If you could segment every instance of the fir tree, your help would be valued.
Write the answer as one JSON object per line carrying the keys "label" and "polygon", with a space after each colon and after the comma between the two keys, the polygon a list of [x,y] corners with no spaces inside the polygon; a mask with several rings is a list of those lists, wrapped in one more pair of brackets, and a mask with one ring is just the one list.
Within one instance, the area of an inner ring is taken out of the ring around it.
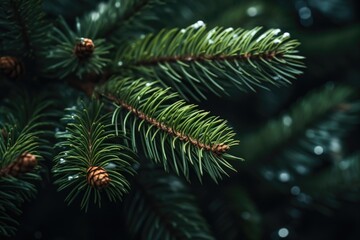
{"label": "fir tree", "polygon": [[[337,203],[344,199],[358,201],[359,177],[359,162],[358,144],[348,145],[348,149],[343,149],[352,133],[358,131],[360,107],[356,88],[350,84],[327,83],[311,91],[282,109],[282,115],[272,113],[268,122],[243,123],[235,123],[234,112],[245,112],[243,103],[231,106],[231,114],[224,112],[232,121],[227,121],[204,109],[218,110],[213,105],[222,104],[238,96],[245,100],[259,99],[274,92],[290,91],[291,85],[304,71],[304,57],[299,52],[300,42],[278,28],[265,27],[266,22],[239,27],[235,21],[242,17],[232,13],[233,6],[246,7],[249,16],[256,14],[258,10],[232,0],[223,0],[224,13],[219,13],[219,2],[213,1],[137,0],[118,0],[50,1],[32,0],[3,0],[0,6],[0,103],[0,237],[16,236],[23,206],[38,200],[37,192],[54,184],[58,193],[51,192],[73,208],[91,218],[103,211],[116,211],[120,229],[126,232],[112,234],[111,239],[261,239],[264,225],[260,208],[254,198],[263,199],[273,192],[285,200],[290,192],[299,200],[292,205],[300,209],[316,209],[328,215]],[[186,15],[199,16],[206,5],[207,12],[202,14],[204,21],[191,19]],[[288,228],[280,228],[278,235],[285,238],[288,234]],[[90,238],[89,235],[79,233],[69,239]]]}

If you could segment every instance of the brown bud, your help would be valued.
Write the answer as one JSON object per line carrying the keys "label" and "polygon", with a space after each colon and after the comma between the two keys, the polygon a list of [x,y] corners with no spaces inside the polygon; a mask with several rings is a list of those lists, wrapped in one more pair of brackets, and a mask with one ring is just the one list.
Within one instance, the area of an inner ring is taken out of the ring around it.
{"label": "brown bud", "polygon": [[227,145],[223,144],[215,144],[211,147],[211,151],[218,155],[220,155],[224,153],[230,149],[231,148]]}
{"label": "brown bud", "polygon": [[16,58],[15,57],[7,56],[2,56],[4,57],[0,57],[0,69],[4,74],[6,76],[11,79],[16,79],[18,78],[23,74],[24,70],[23,64]]}
{"label": "brown bud", "polygon": [[15,177],[21,174],[29,172],[33,170],[37,164],[37,161],[36,156],[30,153],[25,152],[20,156],[12,163],[8,166],[0,170],[0,176],[6,175],[10,175]]}
{"label": "brown bud", "polygon": [[89,167],[87,171],[87,181],[92,187],[101,188],[107,187],[110,182],[109,174],[107,172],[104,168],[95,166],[91,166],[93,167]]}
{"label": "brown bud", "polygon": [[74,54],[80,59],[82,59],[89,58],[92,54],[94,50],[95,46],[92,40],[88,38],[81,38],[79,42],[75,45],[74,50]]}

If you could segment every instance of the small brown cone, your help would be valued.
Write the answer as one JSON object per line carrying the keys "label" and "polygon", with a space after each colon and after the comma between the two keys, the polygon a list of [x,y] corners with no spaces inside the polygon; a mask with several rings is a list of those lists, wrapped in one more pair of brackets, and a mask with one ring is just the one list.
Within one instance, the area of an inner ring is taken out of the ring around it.
{"label": "small brown cone", "polygon": [[104,168],[95,166],[91,166],[93,167],[89,167],[87,171],[87,181],[92,187],[101,188],[107,187],[110,182],[109,174],[107,172]]}
{"label": "small brown cone", "polygon": [[16,79],[20,77],[23,74],[24,70],[23,64],[16,58],[15,57],[7,56],[2,56],[4,57],[0,57],[0,69],[8,78],[12,79]]}
{"label": "small brown cone", "polygon": [[9,175],[16,177],[17,176],[21,174],[29,172],[33,170],[37,164],[37,160],[35,155],[26,152],[17,158],[17,160],[12,163],[8,166],[0,170],[0,176]]}
{"label": "small brown cone", "polygon": [[76,44],[74,48],[74,54],[80,59],[82,59],[89,58],[92,54],[95,48],[95,46],[92,40],[88,38],[81,38],[79,43]]}

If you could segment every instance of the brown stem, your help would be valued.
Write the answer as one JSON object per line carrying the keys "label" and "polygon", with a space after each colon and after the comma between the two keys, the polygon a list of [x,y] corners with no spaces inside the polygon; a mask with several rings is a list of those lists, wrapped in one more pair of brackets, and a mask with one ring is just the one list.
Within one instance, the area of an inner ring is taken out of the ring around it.
{"label": "brown stem", "polygon": [[134,65],[139,66],[143,66],[156,65],[162,63],[174,63],[178,61],[187,62],[193,62],[216,61],[231,61],[238,60],[257,59],[261,58],[268,59],[273,59],[276,57],[280,57],[283,55],[272,50],[272,52],[266,53],[254,53],[256,54],[247,53],[235,55],[230,55],[230,56],[225,54],[215,55],[194,55],[172,56],[162,56],[149,59],[145,60],[141,60],[135,63]]}
{"label": "brown stem", "polygon": [[116,103],[132,113],[139,118],[164,131],[174,136],[179,138],[180,140],[185,142],[189,142],[195,146],[196,146],[207,151],[210,151],[217,155],[220,155],[224,153],[231,148],[228,145],[224,144],[213,144],[211,145],[200,142],[198,140],[179,131],[177,131],[156,119],[149,116],[121,100],[112,95],[103,95],[103,96],[111,101]]}
{"label": "brown stem", "polygon": [[111,72],[107,70],[100,75],[99,75],[95,73],[89,73],[85,75],[83,79],[80,79],[74,75],[70,76],[67,80],[68,84],[72,87],[85,93],[89,97],[93,96],[94,90],[96,86],[96,85],[100,85],[107,81],[111,74]]}
{"label": "brown stem", "polygon": [[188,239],[180,230],[179,232],[179,228],[174,227],[171,223],[173,221],[170,216],[162,211],[165,208],[161,204],[156,198],[154,200],[154,195],[150,192],[151,186],[147,180],[142,178],[147,176],[142,176],[138,179],[134,178],[134,182],[135,184],[142,193],[144,196],[145,201],[147,201],[150,206],[151,210],[154,211],[154,214],[159,217],[160,221],[164,224],[166,230],[171,234],[176,237],[177,240],[184,240]]}
{"label": "brown stem", "polygon": [[91,97],[92,95],[96,84],[94,82],[88,81],[80,82],[82,81],[76,78],[72,78],[68,80],[69,85],[76,89],[77,89],[83,92],[88,96]]}

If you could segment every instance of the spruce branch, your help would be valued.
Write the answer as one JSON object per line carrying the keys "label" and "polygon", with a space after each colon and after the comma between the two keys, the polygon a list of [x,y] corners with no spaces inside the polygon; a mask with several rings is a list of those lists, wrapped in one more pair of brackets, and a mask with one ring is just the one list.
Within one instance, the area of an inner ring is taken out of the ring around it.
{"label": "spruce branch", "polygon": [[341,142],[344,137],[353,130],[360,118],[360,102],[351,99],[355,92],[352,88],[346,86],[336,85],[328,85],[320,90],[313,92],[306,96],[293,106],[290,111],[278,119],[271,121],[258,131],[247,137],[243,145],[246,158],[249,164],[255,164],[265,161],[274,161],[290,170],[291,168],[298,174],[303,174],[321,165],[320,156],[326,154],[331,159],[341,150],[333,145],[341,146]]}
{"label": "spruce branch", "polygon": [[28,152],[33,154],[40,153],[41,156],[49,156],[49,151],[46,137],[49,136],[49,131],[45,129],[52,124],[51,118],[54,116],[53,101],[45,96],[30,97],[28,93],[21,91],[13,93],[16,96],[10,100],[0,110],[0,112],[4,118],[0,124],[0,128],[3,134],[1,136],[2,141],[0,146],[2,162],[1,167],[5,167],[15,161],[19,156],[25,152]]}
{"label": "spruce branch", "polygon": [[334,160],[332,166],[316,175],[311,177],[302,179],[299,183],[300,187],[306,193],[318,198],[322,198],[326,196],[332,195],[341,198],[344,192],[348,192],[348,193],[360,190],[360,152],[356,152],[348,156],[343,156]]}
{"label": "spruce branch", "polygon": [[19,178],[9,177],[0,177],[0,236],[5,236],[9,237],[15,235],[17,226],[19,224],[15,218],[17,216],[21,214],[20,208],[24,201],[29,201],[35,197],[36,189],[32,182],[35,180],[40,180],[40,177],[36,174],[32,174],[28,173],[28,174],[20,176]]}
{"label": "spruce branch", "polygon": [[119,49],[116,69],[120,72],[127,71],[132,74],[158,79],[163,86],[169,86],[180,92],[183,97],[190,97],[197,100],[206,99],[205,90],[221,96],[225,92],[227,87],[235,87],[242,90],[251,90],[255,91],[255,87],[267,88],[270,84],[277,86],[289,84],[291,79],[302,73],[300,69],[304,67],[302,61],[303,57],[297,55],[299,42],[290,38],[289,32],[279,35],[280,29],[271,29],[260,34],[260,27],[249,30],[218,27],[208,30],[203,22],[199,21],[185,29],[165,29],[155,34],[149,34],[142,38]]}
{"label": "spruce branch", "polygon": [[60,78],[64,78],[74,74],[81,79],[85,75],[90,73],[99,75],[103,73],[104,69],[110,62],[109,55],[112,45],[108,43],[103,39],[89,39],[87,35],[82,35],[71,30],[71,29],[62,17],[59,21],[60,26],[53,29],[52,39],[55,46],[48,51],[48,61],[46,69],[49,76]]}
{"label": "spruce branch", "polygon": [[62,150],[58,154],[54,159],[55,165],[53,168],[53,173],[57,179],[55,182],[58,186],[58,191],[69,189],[69,193],[65,201],[71,204],[77,197],[81,196],[81,208],[87,210],[92,199],[100,208],[102,195],[105,194],[110,201],[115,201],[120,199],[129,190],[129,183],[126,178],[126,174],[134,175],[134,171],[131,165],[134,161],[134,154],[126,147],[113,142],[115,135],[110,129],[110,123],[109,114],[103,114],[102,109],[103,105],[95,101],[89,104],[81,103],[78,108],[71,108],[67,109],[67,114],[63,119],[67,124],[66,132],[58,133],[57,136],[61,141],[55,145]]}
{"label": "spruce branch", "polygon": [[6,49],[0,49],[2,51],[18,56],[36,58],[37,63],[43,60],[43,51],[48,39],[46,35],[49,26],[44,21],[44,14],[42,10],[42,0],[4,0],[0,6],[0,29],[2,29],[0,36]]}
{"label": "spruce branch", "polygon": [[42,96],[32,98],[24,92],[18,92],[13,99],[0,109],[0,127],[1,131],[0,138],[0,224],[0,235],[5,236],[14,235],[16,229],[17,221],[13,218],[21,213],[20,208],[22,203],[33,198],[36,192],[34,182],[40,180],[39,172],[40,166],[38,163],[45,157],[49,155],[48,143],[46,139],[48,132],[46,129],[50,125],[50,121],[52,114],[52,101]]}
{"label": "spruce branch", "polygon": [[166,239],[170,240],[189,239],[214,239],[205,220],[201,215],[200,211],[196,204],[195,198],[191,194],[189,190],[183,182],[177,177],[173,175],[169,175],[158,169],[150,168],[142,169],[134,183],[134,187],[124,203],[124,209],[126,209],[126,221],[129,227],[130,232],[135,239]]}
{"label": "spruce branch", "polygon": [[104,38],[114,43],[118,43],[126,37],[130,35],[134,30],[138,33],[143,31],[148,32],[151,30],[150,23],[157,19],[154,10],[164,4],[165,0],[110,0],[106,3],[100,3],[97,9],[79,20],[77,24],[79,32],[83,35],[85,35],[91,38]]}
{"label": "spruce branch", "polygon": [[[360,156],[358,151],[345,156],[341,156],[334,159],[329,167],[321,171],[298,180],[297,183],[301,192],[298,201],[294,202],[297,208],[315,211],[325,215],[331,215],[338,211],[349,203],[354,203],[360,201],[359,189],[360,191]],[[300,201],[300,199],[305,199],[309,199],[305,201]]]}
{"label": "spruce branch", "polygon": [[227,152],[231,147],[237,145],[238,141],[234,139],[235,133],[227,126],[226,121],[210,115],[206,111],[198,110],[196,105],[191,105],[180,99],[176,93],[170,93],[170,89],[164,89],[154,86],[154,83],[147,82],[143,79],[137,79],[128,78],[114,77],[96,90],[98,94],[103,96],[116,104],[117,108],[114,113],[113,120],[115,127],[121,126],[124,132],[131,135],[131,145],[134,150],[138,152],[137,141],[137,136],[140,135],[141,144],[147,157],[158,163],[163,164],[164,169],[168,171],[170,166],[177,174],[181,173],[189,180],[189,168],[193,167],[200,181],[206,171],[216,182],[223,174],[227,175],[226,169],[234,170],[228,161],[238,158],[231,155]]}
{"label": "spruce branch", "polygon": [[[247,190],[239,185],[234,186],[222,186],[214,189],[210,192],[204,192],[204,196],[202,196],[202,202],[206,203],[206,212],[210,213],[209,220],[215,235],[217,239],[232,240],[242,239],[257,240],[262,239],[261,214],[257,208],[256,203],[249,194]],[[217,196],[213,196],[215,192]]]}

